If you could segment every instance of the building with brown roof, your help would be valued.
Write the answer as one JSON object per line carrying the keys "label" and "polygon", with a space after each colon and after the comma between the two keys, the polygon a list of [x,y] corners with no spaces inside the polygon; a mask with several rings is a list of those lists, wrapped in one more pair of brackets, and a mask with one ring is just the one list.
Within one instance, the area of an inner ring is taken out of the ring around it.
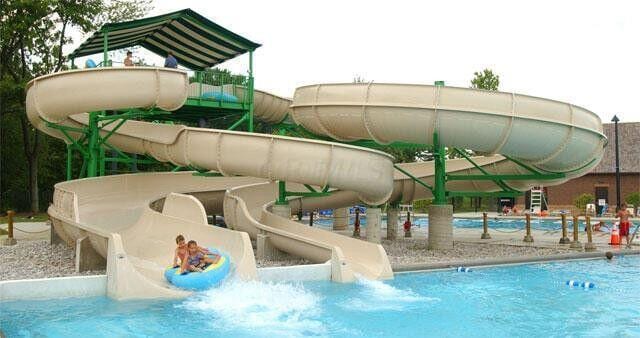
{"label": "building with brown roof", "polygon": [[[603,125],[604,132],[609,141],[606,147],[603,159],[590,173],[557,186],[545,187],[546,199],[550,210],[572,210],[576,208],[573,206],[575,198],[582,194],[587,193],[594,195],[596,199],[593,203],[604,202],[610,206],[610,210],[615,208],[616,203],[615,146],[614,123],[608,123]],[[629,123],[618,123],[621,183],[621,198],[623,202],[629,194],[640,191],[640,122],[633,122]],[[528,205],[528,195],[518,198],[517,204],[523,206]]]}

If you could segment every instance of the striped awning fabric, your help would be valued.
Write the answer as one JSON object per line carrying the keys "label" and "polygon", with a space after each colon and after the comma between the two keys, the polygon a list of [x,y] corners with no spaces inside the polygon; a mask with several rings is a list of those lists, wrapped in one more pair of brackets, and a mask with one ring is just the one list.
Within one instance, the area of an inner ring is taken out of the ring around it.
{"label": "striped awning fabric", "polygon": [[104,44],[104,34],[107,34],[107,42],[108,50],[116,50],[129,47],[140,46],[162,56],[166,56],[167,52],[171,51],[181,65],[194,70],[201,70],[218,64],[255,49],[261,46],[218,25],[190,9],[185,9],[172,13],[126,22],[106,24],[85,41],[74,51],[68,57],[73,58],[95,54],[103,52]]}

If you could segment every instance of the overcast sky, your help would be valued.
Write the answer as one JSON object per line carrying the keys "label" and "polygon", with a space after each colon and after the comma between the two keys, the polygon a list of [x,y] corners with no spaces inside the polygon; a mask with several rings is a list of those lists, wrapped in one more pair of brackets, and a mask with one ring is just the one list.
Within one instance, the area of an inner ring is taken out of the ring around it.
{"label": "overcast sky", "polygon": [[[335,1],[331,0],[313,1],[178,1],[156,0],[152,16],[189,7],[219,24],[262,45],[254,54],[256,87],[290,98],[295,88],[307,84],[329,82],[351,82],[356,75],[373,82],[420,83],[431,84],[436,80],[444,80],[447,85],[468,87],[474,71],[490,68],[500,75],[500,90],[544,97],[573,103],[595,112],[607,123],[615,113],[623,122],[640,121],[640,110],[637,103],[640,92],[640,6],[632,1],[402,1]],[[237,71],[245,69],[235,62],[227,66]]]}

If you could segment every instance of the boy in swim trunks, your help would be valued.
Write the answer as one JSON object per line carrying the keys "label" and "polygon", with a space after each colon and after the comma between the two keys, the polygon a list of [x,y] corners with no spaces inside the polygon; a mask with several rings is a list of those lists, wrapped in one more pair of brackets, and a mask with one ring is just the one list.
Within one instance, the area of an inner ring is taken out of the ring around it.
{"label": "boy in swim trunks", "polygon": [[206,255],[211,253],[207,249],[199,247],[196,241],[190,240],[187,245],[188,256],[186,260],[187,262],[187,270],[194,272],[202,272],[204,267],[209,264],[214,264],[218,262],[220,258],[217,254],[214,259],[206,256]]}
{"label": "boy in swim trunks", "polygon": [[629,233],[630,229],[629,214],[626,203],[622,203],[621,206],[616,215],[617,218],[620,218],[619,224],[619,228],[620,238],[625,237],[627,246],[629,243]]}
{"label": "boy in swim trunks", "polygon": [[[177,267],[181,267],[181,274],[186,268],[187,257],[188,253],[187,246],[184,236],[180,234],[175,239],[177,246],[175,252],[172,266],[175,268]],[[178,265],[178,260],[180,261],[180,265]]]}

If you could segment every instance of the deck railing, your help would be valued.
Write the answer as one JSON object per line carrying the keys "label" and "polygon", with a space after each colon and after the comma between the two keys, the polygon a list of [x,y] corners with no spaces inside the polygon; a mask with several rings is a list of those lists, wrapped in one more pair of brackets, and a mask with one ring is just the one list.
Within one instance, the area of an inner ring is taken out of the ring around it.
{"label": "deck railing", "polygon": [[[194,99],[205,100],[223,103],[233,103],[245,106],[252,103],[253,95],[247,95],[247,88],[253,88],[252,78],[246,75],[233,74],[226,70],[212,69],[201,71],[190,71],[188,97]],[[86,67],[122,67],[124,63],[116,61],[108,60],[106,64],[103,62]]]}
{"label": "deck railing", "polygon": [[251,103],[251,95],[247,95],[247,89],[252,87],[251,83],[252,79],[244,75],[238,75],[223,71],[213,70],[206,70],[204,71],[194,71],[194,74],[189,79],[188,97],[226,103],[232,103],[247,104]]}

